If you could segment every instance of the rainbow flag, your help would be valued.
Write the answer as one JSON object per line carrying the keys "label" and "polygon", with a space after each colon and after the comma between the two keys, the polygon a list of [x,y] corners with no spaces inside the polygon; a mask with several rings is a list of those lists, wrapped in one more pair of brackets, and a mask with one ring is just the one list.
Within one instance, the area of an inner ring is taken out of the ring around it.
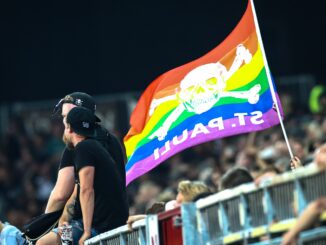
{"label": "rainbow flag", "polygon": [[[253,8],[249,0],[247,8],[242,18],[235,28],[223,42],[204,56],[187,64],[166,72],[151,83],[142,95],[130,118],[131,127],[124,140],[128,159],[126,167],[127,185],[133,180],[149,171],[171,156],[189,147],[208,141],[223,137],[266,129],[279,123],[277,113],[273,107],[274,102],[270,87],[272,83],[266,70],[268,66],[264,61],[264,53],[259,41],[260,34],[255,27]],[[282,108],[278,101],[278,108]]]}

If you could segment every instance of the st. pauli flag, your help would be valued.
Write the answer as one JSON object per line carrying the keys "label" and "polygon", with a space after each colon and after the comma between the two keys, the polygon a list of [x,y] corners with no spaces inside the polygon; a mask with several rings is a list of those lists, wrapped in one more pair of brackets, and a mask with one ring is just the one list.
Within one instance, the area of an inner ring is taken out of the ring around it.
{"label": "st. pauli flag", "polygon": [[256,27],[251,2],[249,1],[246,11],[240,21],[235,28],[223,42],[207,54],[196,60],[167,72],[160,76],[149,85],[139,100],[130,118],[131,127],[124,140],[128,159],[126,167],[127,185],[133,180],[149,171],[168,158],[182,150],[201,143],[228,136],[261,130],[274,126],[280,122],[276,110],[272,107],[276,97],[271,92],[272,81],[269,76],[268,66],[265,61],[263,49],[260,40],[260,34]]}

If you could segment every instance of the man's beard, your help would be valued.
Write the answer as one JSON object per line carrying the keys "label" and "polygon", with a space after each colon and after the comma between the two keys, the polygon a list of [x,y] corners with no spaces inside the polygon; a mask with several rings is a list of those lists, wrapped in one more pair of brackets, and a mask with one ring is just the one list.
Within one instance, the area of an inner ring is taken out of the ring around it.
{"label": "man's beard", "polygon": [[72,142],[67,138],[65,134],[64,133],[62,139],[63,141],[66,145],[68,149],[74,149],[74,146]]}

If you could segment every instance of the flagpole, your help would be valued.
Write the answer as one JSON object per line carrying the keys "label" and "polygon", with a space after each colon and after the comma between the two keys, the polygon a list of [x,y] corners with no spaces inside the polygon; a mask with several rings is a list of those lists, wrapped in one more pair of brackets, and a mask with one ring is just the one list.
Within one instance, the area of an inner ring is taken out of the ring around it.
{"label": "flagpole", "polygon": [[285,140],[291,159],[294,157],[291,149],[285,128],[283,124],[282,117],[280,113],[279,107],[277,101],[274,88],[271,77],[270,72],[269,66],[266,57],[265,50],[263,44],[259,26],[255,9],[254,5],[253,0],[250,0],[250,1],[252,8],[254,21],[257,32],[258,40],[259,44],[261,47],[261,49],[262,53],[268,80],[270,89],[271,91],[272,98],[276,108],[277,113],[280,123]]}

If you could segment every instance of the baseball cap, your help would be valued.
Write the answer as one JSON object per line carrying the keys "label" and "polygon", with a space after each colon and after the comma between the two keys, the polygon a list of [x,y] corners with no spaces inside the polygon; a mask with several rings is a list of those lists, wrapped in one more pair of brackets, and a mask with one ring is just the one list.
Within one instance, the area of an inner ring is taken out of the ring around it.
{"label": "baseball cap", "polygon": [[88,137],[93,137],[95,134],[95,128],[96,120],[95,116],[92,111],[84,107],[77,106],[77,107],[72,108],[69,112],[66,119],[67,123],[69,123],[71,127],[77,134]]}
{"label": "baseball cap", "polygon": [[[94,99],[93,98],[93,97],[86,93],[82,92],[74,92],[72,93],[67,95],[63,98],[59,100],[59,101],[56,105],[53,111],[53,114],[57,114],[62,109],[62,105],[65,103],[68,103],[73,104],[77,106],[84,107],[88,109],[94,114],[96,110],[96,104]],[[100,122],[101,121],[95,114],[96,122]]]}

